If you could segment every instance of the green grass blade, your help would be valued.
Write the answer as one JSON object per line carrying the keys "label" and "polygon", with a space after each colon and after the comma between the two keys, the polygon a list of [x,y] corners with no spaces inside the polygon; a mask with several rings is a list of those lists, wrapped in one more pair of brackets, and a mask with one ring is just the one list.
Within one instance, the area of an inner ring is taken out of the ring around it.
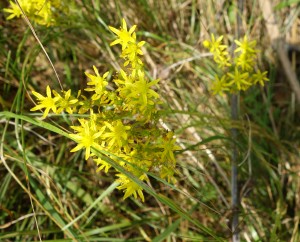
{"label": "green grass blade", "polygon": [[92,204],[79,216],[72,221],[68,224],[63,227],[62,230],[66,230],[75,223],[81,218],[87,214],[91,209],[98,205],[98,203],[111,193],[119,184],[120,183],[115,182],[109,186]]}
{"label": "green grass blade", "polygon": [[[30,184],[34,191],[37,197],[37,198],[42,206],[43,209],[48,213],[51,218],[60,228],[64,228],[66,226],[66,222],[65,221],[56,210],[49,201],[48,199],[40,189],[37,184],[33,179],[30,179]],[[65,233],[69,235],[69,236],[74,239],[79,237],[78,236],[76,232],[71,228],[67,228],[66,230],[65,228]]]}
{"label": "green grass blade", "polygon": [[169,236],[170,236],[171,233],[177,229],[180,224],[181,220],[182,219],[179,219],[177,220],[164,230],[163,233],[162,233],[158,236],[153,239],[152,242],[158,242],[165,241],[165,239]]}

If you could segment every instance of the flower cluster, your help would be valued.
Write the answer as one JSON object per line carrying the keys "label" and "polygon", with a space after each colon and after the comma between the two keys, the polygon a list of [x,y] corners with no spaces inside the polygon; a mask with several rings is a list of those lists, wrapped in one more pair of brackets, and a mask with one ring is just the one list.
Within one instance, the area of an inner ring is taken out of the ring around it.
{"label": "flower cluster", "polygon": [[68,8],[67,4],[63,2],[65,0],[18,0],[20,7],[15,3],[12,1],[10,1],[10,8],[4,8],[3,11],[9,13],[10,15],[6,18],[9,20],[14,18],[18,18],[22,16],[22,12],[20,8],[21,7],[24,12],[29,19],[35,22],[40,25],[44,25],[49,26],[55,24],[56,14],[56,12],[61,11],[59,12],[64,11]]}
{"label": "flower cluster", "polygon": [[234,51],[236,57],[231,58],[228,52],[228,46],[223,44],[222,45],[223,35],[216,39],[212,33],[211,36],[211,40],[205,40],[202,45],[209,50],[213,54],[214,60],[218,65],[220,69],[222,74],[219,76],[215,75],[215,80],[211,87],[213,94],[219,94],[225,91],[229,91],[234,93],[242,90],[246,90],[253,85],[258,83],[264,87],[264,82],[269,80],[267,77],[267,72],[262,72],[259,70],[255,70],[255,65],[257,56],[256,41],[249,41],[247,36],[244,36],[243,40],[239,41],[235,39],[236,48]]}
{"label": "flower cluster", "polygon": [[[127,24],[123,18],[121,30],[110,27],[111,31],[118,37],[110,45],[120,44],[122,48],[121,57],[124,61],[123,68],[115,76],[106,71],[102,76],[94,65],[94,75],[89,72],[85,73],[88,79],[86,91],[86,97],[80,90],[77,95],[72,95],[71,90],[65,91],[60,94],[47,86],[46,97],[34,91],[32,93],[38,100],[37,105],[30,111],[43,110],[43,119],[47,116],[50,111],[57,113],[65,112],[71,114],[88,114],[88,118],[78,118],[78,124],[70,127],[75,131],[70,137],[78,143],[70,152],[85,150],[85,159],[92,158],[98,166],[98,171],[108,172],[111,166],[106,160],[97,153],[93,152],[93,148],[111,154],[110,158],[144,182],[147,178],[147,171],[157,173],[161,178],[166,179],[170,182],[176,182],[174,177],[176,161],[174,155],[174,151],[179,149],[172,134],[159,126],[157,104],[160,103],[159,95],[154,89],[158,84],[159,80],[149,80],[144,72],[143,63],[140,58],[143,53],[141,49],[145,42],[136,42],[135,25],[127,31]],[[136,198],[140,197],[144,201],[143,189],[124,174],[117,173],[116,178],[121,185],[117,188],[124,191],[124,199],[132,195]]]}

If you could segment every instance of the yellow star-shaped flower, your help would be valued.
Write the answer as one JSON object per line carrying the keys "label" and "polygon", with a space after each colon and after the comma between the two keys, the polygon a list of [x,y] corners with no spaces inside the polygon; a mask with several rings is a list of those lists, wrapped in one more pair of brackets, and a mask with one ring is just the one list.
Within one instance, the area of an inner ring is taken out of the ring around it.
{"label": "yellow star-shaped flower", "polygon": [[46,91],[47,96],[45,97],[38,93],[34,91],[32,91],[32,93],[38,100],[38,106],[37,104],[34,108],[30,109],[30,111],[34,111],[43,109],[45,108],[42,118],[46,118],[51,108],[53,112],[57,112],[56,111],[57,108],[56,103],[59,99],[59,97],[56,97],[52,98],[50,86],[47,86]]}

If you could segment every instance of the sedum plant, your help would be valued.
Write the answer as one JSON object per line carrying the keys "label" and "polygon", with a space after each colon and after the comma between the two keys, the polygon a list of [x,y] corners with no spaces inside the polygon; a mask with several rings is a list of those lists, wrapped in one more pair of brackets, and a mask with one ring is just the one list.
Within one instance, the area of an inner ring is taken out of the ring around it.
{"label": "sedum plant", "polygon": [[[148,180],[147,172],[154,172],[161,178],[166,179],[170,182],[176,182],[174,177],[176,161],[174,155],[174,151],[180,149],[176,145],[173,133],[166,130],[159,126],[159,114],[157,106],[160,102],[160,96],[155,90],[158,86],[159,80],[149,80],[146,75],[141,57],[143,53],[141,49],[145,41],[137,42],[134,24],[128,31],[126,21],[122,19],[122,28],[118,29],[111,27],[109,28],[117,37],[110,45],[120,44],[122,51],[120,56],[123,60],[123,68],[113,75],[108,72],[100,74],[97,68],[93,66],[94,73],[85,72],[88,79],[87,86],[84,90],[75,95],[71,93],[71,90],[58,92],[47,86],[46,97],[34,91],[31,93],[37,98],[37,105],[30,111],[43,110],[42,118],[46,118],[50,111],[57,114],[64,112],[70,114],[77,114],[76,117],[85,115],[85,118],[78,118],[75,125],[69,127],[74,131],[69,137],[78,143],[70,152],[85,151],[85,160],[91,158],[98,166],[97,171],[109,172],[111,165],[106,162],[103,156],[94,153],[93,148],[111,154],[110,158],[116,162],[139,179],[143,181]],[[124,191],[124,199],[133,196],[144,201],[143,189],[137,184],[125,175],[117,171],[116,179],[120,184],[117,188]]]}
{"label": "sedum plant", "polygon": [[[228,46],[222,43],[223,35],[217,38],[211,33],[211,39],[203,42],[204,47],[208,49],[213,55],[214,60],[218,65],[220,74],[215,76],[215,79],[211,86],[211,89],[214,95],[221,94],[225,91],[228,91],[232,93],[231,98],[231,116],[232,120],[238,120],[238,94],[240,91],[244,91],[248,89],[252,86],[258,83],[262,86],[264,86],[264,82],[269,80],[267,77],[267,72],[262,72],[259,69],[255,70],[255,65],[258,51],[256,48],[256,41],[249,41],[247,36],[244,36],[243,40],[234,40],[236,45],[233,57],[230,56],[228,50]],[[231,198],[232,196],[231,204],[233,209],[231,227],[233,232],[232,237],[232,241],[239,241],[239,209],[238,180],[237,145],[234,143],[232,147],[231,174]],[[232,139],[236,141],[238,132],[237,128],[233,127],[231,131]]]}
{"label": "sedum plant", "polygon": [[211,35],[211,39],[203,41],[203,46],[208,49],[213,55],[214,61],[218,64],[220,75],[216,75],[213,83],[211,87],[213,94],[221,94],[225,91],[228,91],[232,93],[236,93],[241,90],[245,91],[252,86],[258,83],[262,86],[264,86],[264,82],[269,80],[267,77],[267,72],[262,72],[259,69],[255,70],[255,66],[258,50],[256,47],[256,41],[249,41],[248,37],[244,36],[243,41],[235,40],[236,47],[234,51],[235,54],[233,59],[229,54],[228,47],[229,46],[222,44],[223,36],[221,36],[216,39],[212,33]]}

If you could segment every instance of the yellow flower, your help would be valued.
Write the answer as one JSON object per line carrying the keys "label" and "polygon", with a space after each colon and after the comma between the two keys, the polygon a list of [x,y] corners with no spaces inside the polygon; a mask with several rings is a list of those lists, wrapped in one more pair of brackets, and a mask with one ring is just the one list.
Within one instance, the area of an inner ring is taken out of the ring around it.
{"label": "yellow flower", "polygon": [[211,34],[211,42],[209,42],[209,46],[211,54],[212,53],[217,52],[221,52],[227,48],[227,46],[221,44],[223,39],[223,35],[221,36],[217,39],[216,40],[214,34]]}
{"label": "yellow flower", "polygon": [[[58,8],[62,13],[62,11],[67,12],[67,5],[63,5],[61,1],[59,0],[18,0],[19,3],[24,12],[29,19],[35,22],[40,25],[44,25],[49,26],[55,23],[55,18],[53,10]],[[7,20],[9,20],[15,18],[19,18],[22,14],[21,10],[17,4],[13,3],[13,1],[10,1],[10,8],[5,8],[4,11],[10,14],[7,18]]]}
{"label": "yellow flower", "polygon": [[137,44],[135,43],[130,43],[123,51],[121,57],[125,59],[127,59],[127,61],[125,61],[124,66],[126,66],[130,63],[132,67],[132,68],[136,68],[138,66],[143,66],[143,62],[142,61],[138,56],[139,55],[143,55],[141,48],[145,43],[145,41],[142,41]]}
{"label": "yellow flower", "polygon": [[249,53],[254,54],[258,51],[256,49],[255,51],[256,41],[249,41],[247,35],[245,35],[242,41],[235,40],[234,42],[235,42],[237,46],[239,46],[240,47],[236,48],[234,52]]}
{"label": "yellow flower", "polygon": [[127,75],[125,71],[121,69],[120,72],[119,78],[114,80],[118,87],[118,89],[117,90],[120,96],[120,97],[125,98],[129,95],[131,90],[134,79],[130,76]]}
{"label": "yellow flower", "polygon": [[59,97],[56,97],[52,98],[50,86],[47,86],[46,91],[47,97],[45,97],[38,93],[34,91],[32,91],[32,93],[38,100],[38,105],[37,105],[33,108],[30,109],[30,111],[34,111],[43,109],[45,108],[42,118],[46,118],[51,108],[53,112],[56,112],[57,107],[56,103],[59,99]]}
{"label": "yellow flower", "polygon": [[248,79],[249,75],[248,72],[243,73],[242,74],[236,66],[234,73],[230,73],[226,74],[228,75],[230,79],[229,79],[232,84],[236,85],[238,91],[239,90],[246,90],[249,86],[250,88],[251,84]]}
{"label": "yellow flower", "polygon": [[152,90],[151,87],[156,85],[159,81],[158,79],[153,81],[149,82],[145,79],[144,73],[140,72],[138,74],[139,80],[133,83],[130,87],[131,88],[130,93],[127,97],[127,101],[128,100],[136,105],[136,104],[140,105],[143,109],[147,107],[149,105],[154,105],[152,98],[156,99],[159,98],[159,94]]}
{"label": "yellow flower", "polygon": [[[123,199],[125,199],[132,195],[133,195],[136,199],[138,195],[141,199],[143,203],[144,201],[144,196],[142,191],[143,189],[136,183],[123,174],[118,174],[119,179],[117,181],[121,183],[121,185],[117,187],[120,190],[125,190],[125,193]],[[143,180],[147,180],[147,175],[145,174],[142,175],[138,178],[143,181]]]}
{"label": "yellow flower", "polygon": [[[10,0],[10,4],[11,8],[4,8],[3,11],[11,14],[5,19],[9,20],[15,18],[15,17],[18,18],[22,15],[21,8],[20,10],[19,6],[11,1]],[[23,6],[21,5],[24,5],[22,0],[19,0],[19,3],[23,9]]]}
{"label": "yellow flower", "polygon": [[221,45],[223,38],[223,36],[221,36],[217,39],[216,40],[214,34],[211,34],[211,40],[205,40],[203,41],[203,45],[206,49],[207,47],[211,53],[218,52],[218,51],[222,51],[228,47],[226,45]]}
{"label": "yellow flower", "polygon": [[224,69],[231,66],[230,59],[229,55],[227,51],[222,51],[224,52],[216,52],[214,55],[214,61],[218,64],[219,68]]}
{"label": "yellow flower", "polygon": [[134,32],[136,28],[136,25],[132,26],[128,32],[127,27],[127,25],[125,19],[122,19],[122,26],[121,30],[119,30],[113,27],[109,26],[110,30],[118,36],[118,38],[110,44],[112,46],[117,44],[121,44],[122,46],[122,50],[123,50],[127,47],[130,42],[133,43],[137,42],[136,41],[136,36]]}
{"label": "yellow flower", "polygon": [[236,66],[238,66],[242,68],[242,70],[248,71],[252,71],[254,67],[255,63],[255,55],[248,54],[246,53],[242,53],[237,57],[235,58],[235,62]]}
{"label": "yellow flower", "polygon": [[[250,86],[259,82],[263,87],[264,81],[268,81],[267,72],[263,72],[259,71],[257,73],[253,73],[255,65],[255,60],[257,56],[256,41],[249,41],[247,36],[244,36],[243,40],[239,41],[238,40],[234,40],[237,47],[234,52],[236,53],[233,61],[231,59],[227,50],[227,46],[222,44],[223,35],[216,39],[212,33],[211,36],[211,40],[207,40],[203,41],[203,46],[208,49],[213,55],[214,60],[223,73],[228,73],[222,75],[221,80],[216,75],[215,81],[212,85],[211,89],[213,92],[213,94],[220,94],[224,91],[228,91],[235,92],[242,90],[247,90]],[[229,67],[232,66],[229,73],[227,67]]]}
{"label": "yellow flower", "polygon": [[225,68],[231,66],[229,54],[227,50],[227,46],[226,45],[222,45],[223,36],[221,36],[217,39],[215,39],[215,37],[212,33],[211,35],[211,39],[210,41],[208,40],[203,41],[203,45],[204,47],[209,49],[209,51],[213,54],[214,58],[214,61],[218,64],[220,68]]}
{"label": "yellow flower", "polygon": [[259,82],[261,86],[264,86],[264,81],[269,81],[269,79],[267,77],[267,71],[263,72],[262,73],[259,69],[253,76],[252,79],[253,77],[254,84],[255,84]]}
{"label": "yellow flower", "polygon": [[72,97],[71,94],[71,90],[64,92],[64,97],[63,97],[58,93],[54,90],[53,89],[54,96],[59,98],[58,99],[56,106],[57,104],[57,109],[56,113],[60,113],[65,110],[66,110],[67,113],[72,114],[73,112],[73,105],[78,102],[78,99]]}
{"label": "yellow flower", "polygon": [[214,95],[218,94],[222,94],[224,91],[228,91],[230,90],[230,86],[232,83],[233,82],[229,83],[228,80],[227,76],[225,75],[222,76],[221,79],[216,75],[215,77],[215,81],[213,83],[211,87],[211,89]]}
{"label": "yellow flower", "polygon": [[113,149],[116,148],[121,148],[122,146],[126,146],[128,142],[128,135],[126,131],[130,130],[131,128],[130,126],[126,126],[120,121],[122,120],[118,120],[111,123],[105,122],[105,126],[111,131],[109,132],[105,132],[107,133],[103,134],[103,138],[107,138],[109,140],[108,147]]}
{"label": "yellow flower", "polygon": [[108,82],[104,80],[106,79],[109,73],[110,72],[106,72],[103,76],[100,76],[100,75],[97,68],[94,65],[93,67],[94,71],[96,74],[96,76],[93,75],[86,72],[84,73],[92,80],[88,82],[87,85],[91,86],[95,86],[92,88],[87,88],[84,90],[88,91],[95,92],[92,97],[92,100],[96,100],[100,99],[103,94],[107,92],[106,91],[105,89],[108,83]]}
{"label": "yellow flower", "polygon": [[104,172],[107,173],[111,167],[111,165],[104,160],[100,158],[97,158],[93,160],[98,164],[96,165],[100,167],[96,170],[98,172],[102,170],[103,168],[104,170]]}
{"label": "yellow flower", "polygon": [[90,121],[88,121],[84,119],[79,119],[81,126],[72,126],[70,127],[77,131],[77,133],[75,134],[70,134],[70,137],[75,140],[78,144],[77,146],[73,148],[70,152],[75,152],[83,148],[87,149],[86,150],[85,153],[85,157],[86,161],[90,156],[91,152],[91,147],[97,148],[100,149],[101,147],[96,141],[103,133],[106,127],[102,127],[100,130],[92,118]]}
{"label": "yellow flower", "polygon": [[158,147],[162,149],[161,158],[162,162],[168,161],[172,163],[174,162],[175,163],[176,161],[174,155],[174,151],[182,149],[174,143],[177,141],[173,137],[173,132],[168,132],[167,134],[163,139],[161,143]]}

